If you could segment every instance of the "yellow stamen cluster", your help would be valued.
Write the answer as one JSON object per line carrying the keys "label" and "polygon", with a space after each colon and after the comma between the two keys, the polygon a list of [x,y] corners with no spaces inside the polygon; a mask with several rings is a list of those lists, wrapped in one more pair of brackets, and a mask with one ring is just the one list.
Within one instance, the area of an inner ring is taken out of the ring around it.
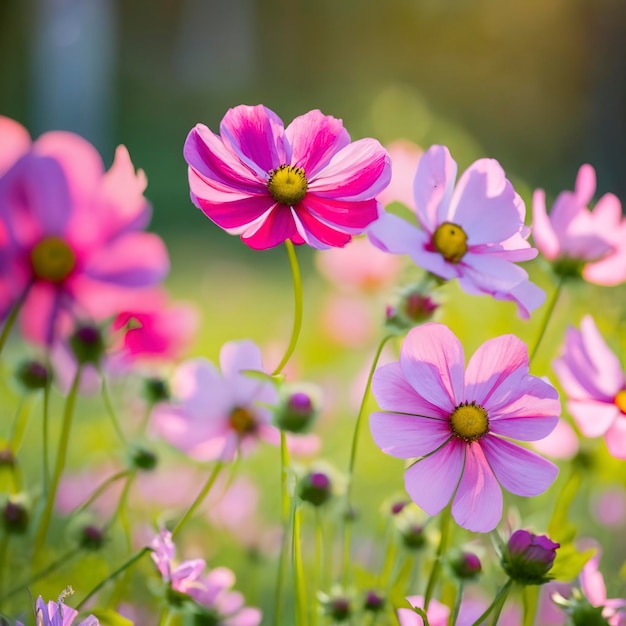
{"label": "yellow stamen cluster", "polygon": [[248,409],[237,407],[230,412],[229,421],[231,427],[240,437],[255,431],[257,426],[256,421],[252,413]]}
{"label": "yellow stamen cluster", "polygon": [[303,169],[285,164],[269,172],[268,190],[273,199],[279,203],[288,206],[294,206],[301,202],[305,196],[308,188],[308,183]]}
{"label": "yellow stamen cluster", "polygon": [[48,236],[37,243],[31,252],[30,258],[33,273],[37,278],[55,283],[60,283],[70,275],[76,264],[76,258],[74,252],[64,240],[57,236]]}
{"label": "yellow stamen cluster", "polygon": [[450,222],[444,222],[434,231],[432,239],[432,243],[436,250],[448,261],[455,264],[459,262],[468,250],[467,245],[467,236],[461,227]]}
{"label": "yellow stamen cluster", "polygon": [[615,397],[614,402],[621,412],[626,415],[626,389],[625,389],[618,392]]}
{"label": "yellow stamen cluster", "polygon": [[487,411],[482,406],[478,405],[474,402],[462,402],[454,411],[450,416],[450,426],[455,436],[469,443],[476,441],[486,434],[489,430],[489,423]]}

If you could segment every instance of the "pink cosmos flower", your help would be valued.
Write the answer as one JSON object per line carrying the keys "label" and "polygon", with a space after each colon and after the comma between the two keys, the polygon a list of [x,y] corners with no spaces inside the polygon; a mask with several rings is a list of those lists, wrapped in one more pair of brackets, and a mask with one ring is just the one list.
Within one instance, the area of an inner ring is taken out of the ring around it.
{"label": "pink cosmos flower", "polygon": [[[246,454],[261,439],[278,446],[281,433],[271,424],[272,414],[271,408],[278,403],[278,393],[275,385],[264,372],[260,348],[250,340],[225,343],[220,352],[221,372],[206,359],[200,358],[185,362],[176,371],[172,384],[172,390],[175,400],[170,403],[160,403],[153,412],[152,419],[155,428],[164,439],[190,456],[199,460],[231,459],[239,452]],[[303,444],[306,452],[317,437],[308,435],[301,437],[287,437],[298,449],[298,443]]]}
{"label": "pink cosmos flower", "polygon": [[598,568],[600,557],[599,551],[586,563],[580,575],[580,582],[583,593],[592,606],[597,607],[604,607],[602,615],[608,622],[609,626],[626,626],[626,599],[607,599],[606,590],[604,579]]}
{"label": "pink cosmos flower", "polygon": [[352,142],[341,121],[313,110],[297,118],[286,128],[276,114],[262,105],[250,106],[240,105],[228,111],[221,122],[219,136],[200,123],[191,130],[185,143],[184,155],[189,167],[189,179],[192,202],[214,222],[230,234],[240,235],[245,244],[255,249],[271,248],[287,240],[317,248],[342,247],[379,216],[379,205],[375,197],[390,181],[390,161],[386,151],[372,138]]}
{"label": "pink cosmos flower", "polygon": [[[447,626],[450,609],[445,605],[434,599],[430,601],[428,609],[426,612],[430,626]],[[399,608],[397,612],[398,621],[400,626],[423,626],[424,622],[421,616],[411,609],[403,608]],[[413,606],[423,608],[424,604],[424,596],[410,596],[405,599]]]}
{"label": "pink cosmos flower", "polygon": [[77,135],[65,132],[50,132],[41,136],[0,178],[0,205],[3,209],[4,237],[0,236],[0,294],[8,292],[11,306],[21,300],[21,324],[24,335],[31,341],[48,344],[66,329],[71,317],[102,319],[118,311],[123,302],[138,289],[154,285],[164,277],[168,269],[167,253],[160,237],[142,231],[149,220],[150,208],[143,194],[147,180],[141,170],[136,174],[125,146],[117,147],[113,166],[105,173],[102,160],[93,146]]}
{"label": "pink cosmos flower", "polygon": [[408,254],[417,265],[446,280],[458,278],[462,288],[472,295],[488,294],[499,300],[512,300],[517,304],[520,315],[527,318],[532,310],[540,306],[545,298],[544,292],[529,281],[527,273],[514,263],[533,259],[538,253],[526,240],[531,232],[524,225],[525,205],[512,186],[498,162],[491,159],[479,159],[463,173],[455,187],[457,166],[446,147],[435,145],[425,152],[419,162],[414,182],[415,210],[420,229],[397,216],[386,212],[367,231],[372,242],[383,250],[395,254]]}
{"label": "pink cosmos flower", "polygon": [[555,265],[557,272],[567,275],[582,275],[587,281],[602,285],[616,285],[626,280],[626,219],[622,219],[622,209],[620,201],[615,195],[608,193],[600,198],[592,211],[587,208],[596,191],[596,176],[594,168],[588,163],[579,168],[574,191],[563,191],[558,195],[549,216],[546,209],[545,191],[538,189],[533,194],[533,237],[540,252]]}
{"label": "pink cosmos flower", "polygon": [[[39,596],[36,603],[36,614],[37,626],[71,626],[74,621],[79,612],[68,606],[61,601],[57,602],[51,601],[46,605],[41,596]],[[99,626],[99,621],[92,615],[90,615],[75,626]]]}
{"label": "pink cosmos flower", "polygon": [[598,330],[592,317],[588,315],[581,320],[581,331],[571,327],[567,329],[561,356],[553,362],[553,367],[568,397],[567,406],[582,434],[587,437],[604,436],[610,454],[617,458],[626,459],[626,379],[617,358],[607,345]]}
{"label": "pink cosmos flower", "polygon": [[500,486],[517,495],[534,496],[546,490],[559,474],[556,466],[534,453],[511,442],[510,438],[531,441],[545,437],[556,426],[560,407],[556,390],[548,383],[529,374],[527,347],[514,335],[506,335],[487,341],[474,353],[465,371],[463,349],[460,342],[448,328],[439,324],[429,323],[410,331],[403,343],[399,361],[377,368],[373,380],[373,392],[383,412],[374,412],[369,419],[374,442],[386,453],[397,457],[418,459],[405,472],[405,487],[414,502],[430,515],[438,514],[452,499],[452,515],[460,526],[476,532],[488,532],[495,528],[502,516],[502,494]]}

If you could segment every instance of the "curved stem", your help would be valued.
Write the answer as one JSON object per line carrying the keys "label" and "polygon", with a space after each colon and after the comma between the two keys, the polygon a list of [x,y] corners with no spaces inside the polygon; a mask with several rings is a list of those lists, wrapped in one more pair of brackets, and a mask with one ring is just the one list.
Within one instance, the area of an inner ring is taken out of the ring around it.
{"label": "curved stem", "polygon": [[121,566],[94,587],[83,599],[79,604],[75,607],[77,611],[80,611],[87,601],[111,580],[112,580],[127,569],[147,553],[152,551],[149,547],[144,547],[136,553]]}
{"label": "curved stem", "polygon": [[529,360],[529,364],[532,362],[536,354],[547,329],[550,320],[553,313],[562,288],[564,279],[560,278],[549,302],[543,318],[539,333],[533,348],[530,352]]}
{"label": "curved stem", "polygon": [[484,626],[485,619],[497,608],[496,620],[500,613],[513,583],[512,579],[509,579],[499,591],[493,601],[485,611],[471,626]]}
{"label": "curved stem", "polygon": [[215,482],[224,464],[222,459],[219,459],[215,464],[210,475],[200,492],[190,507],[177,524],[172,532],[172,538],[180,532],[182,528],[192,516],[200,505],[201,505]]}
{"label": "curved stem", "polygon": [[74,510],[74,513],[80,513],[85,509],[103,493],[107,488],[109,486],[118,480],[130,474],[133,470],[122,470],[104,480],[85,501]]}
{"label": "curved stem", "polygon": [[101,371],[100,371],[102,378],[102,395],[107,412],[111,420],[117,435],[123,444],[126,444],[126,438],[122,430],[115,410],[113,406],[112,400],[109,392],[108,385],[105,374]]}
{"label": "curved stem", "polygon": [[290,263],[293,278],[294,296],[294,320],[290,342],[284,355],[279,364],[272,373],[273,376],[280,374],[292,355],[298,340],[302,324],[302,319],[303,307],[301,274],[294,246],[290,240],[286,240],[285,243]]}
{"label": "curved stem", "polygon": [[434,564],[428,581],[424,599],[424,610],[427,610],[435,589],[441,569],[442,561],[443,556],[447,550],[450,539],[451,515],[451,509],[449,505],[441,512],[440,525],[440,539]]}
{"label": "curved stem", "polygon": [[79,366],[77,370],[69,393],[66,402],[63,418],[62,428],[56,460],[55,468],[45,506],[34,542],[34,556],[40,554],[47,535],[48,528],[51,518],[57,491],[61,476],[65,466],[72,420],[82,372],[82,366]]}
{"label": "curved stem", "polygon": [[383,349],[388,340],[394,335],[387,335],[381,340],[376,351],[368,376],[366,385],[355,425],[352,441],[348,472],[347,475],[346,496],[345,527],[343,561],[343,582],[345,586],[348,581],[348,577],[350,558],[351,507],[351,498],[355,464],[357,455],[359,436],[360,430],[371,388],[373,376]]}
{"label": "curved stem", "polygon": [[19,313],[22,304],[25,298],[26,294],[24,294],[15,304],[11,310],[8,316],[0,333],[0,354],[4,347]]}

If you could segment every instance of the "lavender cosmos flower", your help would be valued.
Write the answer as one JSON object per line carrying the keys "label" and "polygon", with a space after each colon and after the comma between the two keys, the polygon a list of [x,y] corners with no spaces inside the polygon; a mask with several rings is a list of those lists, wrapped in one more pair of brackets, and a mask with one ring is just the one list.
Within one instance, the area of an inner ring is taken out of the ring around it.
{"label": "lavender cosmos flower", "polygon": [[485,342],[474,354],[465,371],[463,347],[447,326],[431,323],[410,330],[402,346],[400,360],[377,368],[373,380],[373,391],[382,411],[371,414],[370,425],[374,441],[386,453],[397,457],[418,459],[405,472],[405,487],[412,499],[430,515],[438,514],[452,499],[452,515],[459,525],[473,531],[487,532],[495,528],[502,515],[502,494],[500,486],[517,495],[534,496],[544,492],[557,476],[557,467],[536,454],[511,442],[511,438],[532,441],[547,436],[556,425],[560,409],[557,392],[551,385],[529,374],[527,348],[520,340],[509,334]]}
{"label": "lavender cosmos flower", "polygon": [[553,362],[553,367],[568,397],[567,406],[583,435],[587,437],[604,436],[609,451],[615,458],[626,459],[626,378],[617,358],[607,345],[597,328],[592,317],[587,315],[582,319],[580,331],[571,327],[567,329],[561,356]]}
{"label": "lavender cosmos flower", "polygon": [[341,121],[315,110],[296,118],[286,129],[277,114],[262,105],[250,106],[240,105],[228,111],[221,122],[219,136],[200,123],[191,130],[185,143],[184,155],[189,167],[189,179],[192,201],[214,222],[229,233],[239,235],[248,246],[257,249],[271,248],[287,240],[297,244],[307,244],[315,248],[342,247],[379,216],[379,206],[375,196],[389,183],[391,172],[390,160],[385,150],[374,139],[362,139],[352,143]]}
{"label": "lavender cosmos flower", "polygon": [[[41,596],[39,596],[36,603],[36,620],[37,626],[72,626],[77,615],[78,611],[64,604],[61,598],[58,602],[50,601],[46,605]],[[74,626],[99,626],[99,622],[92,614]]]}
{"label": "lavender cosmos flower", "polygon": [[[8,152],[16,159],[0,178],[0,209],[2,216],[0,231],[0,319],[12,306],[21,301],[21,323],[24,334],[30,341],[49,344],[71,326],[70,316],[87,316],[100,320],[114,313],[140,288],[155,285],[168,271],[168,259],[164,244],[156,235],[142,232],[150,217],[150,208],[143,194],[147,179],[141,170],[136,174],[125,146],[118,147],[113,164],[106,173],[99,154],[92,145],[77,135],[64,132],[50,132],[43,135],[24,152],[22,140]],[[9,158],[0,147],[0,163]]]}
{"label": "lavender cosmos flower", "polygon": [[626,219],[623,219],[620,200],[609,192],[600,198],[591,212],[588,208],[596,189],[596,177],[594,168],[588,163],[579,168],[574,191],[563,191],[558,195],[548,217],[544,190],[538,189],[533,194],[533,237],[539,250],[554,266],[557,273],[576,276],[581,274],[586,281],[602,285],[616,285],[626,280]]}
{"label": "lavender cosmos flower", "polygon": [[471,295],[487,294],[499,299],[516,301],[521,317],[528,317],[530,312],[542,304],[546,295],[528,280],[528,274],[514,263],[534,258],[538,253],[526,240],[531,231],[524,225],[525,205],[512,186],[498,162],[491,159],[479,159],[463,173],[455,187],[457,166],[446,147],[435,145],[425,152],[419,161],[414,181],[415,211],[421,230],[394,214],[385,214],[367,230],[368,234],[375,246],[394,254],[408,254],[417,265],[446,280],[458,279],[462,288]]}

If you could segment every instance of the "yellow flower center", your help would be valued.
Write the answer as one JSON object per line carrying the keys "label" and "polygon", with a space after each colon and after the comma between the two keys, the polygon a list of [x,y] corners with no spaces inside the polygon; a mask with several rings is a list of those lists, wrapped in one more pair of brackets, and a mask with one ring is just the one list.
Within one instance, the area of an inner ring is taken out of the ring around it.
{"label": "yellow flower center", "polygon": [[458,263],[467,251],[467,235],[460,226],[449,222],[443,222],[435,231],[432,238],[432,243],[438,252],[448,261],[452,263]]}
{"label": "yellow flower center", "polygon": [[626,415],[626,390],[621,390],[615,395],[614,402],[621,412]]}
{"label": "yellow flower center", "polygon": [[268,190],[273,199],[281,204],[289,206],[294,206],[301,202],[305,196],[307,191],[308,185],[304,170],[293,166],[284,164],[278,168],[269,172],[270,176],[268,183]]}
{"label": "yellow flower center", "polygon": [[229,420],[231,428],[240,436],[252,433],[256,430],[257,425],[254,417],[248,409],[237,407],[231,412]]}
{"label": "yellow flower center", "polygon": [[464,440],[469,443],[476,441],[488,432],[489,428],[489,423],[487,411],[482,406],[478,405],[474,402],[469,403],[465,402],[459,405],[450,416],[450,423],[453,433],[459,438]]}
{"label": "yellow flower center", "polygon": [[74,253],[67,243],[59,237],[55,236],[48,236],[41,240],[32,250],[30,259],[33,272],[37,278],[55,283],[61,282],[70,275],[76,264],[76,258]]}

